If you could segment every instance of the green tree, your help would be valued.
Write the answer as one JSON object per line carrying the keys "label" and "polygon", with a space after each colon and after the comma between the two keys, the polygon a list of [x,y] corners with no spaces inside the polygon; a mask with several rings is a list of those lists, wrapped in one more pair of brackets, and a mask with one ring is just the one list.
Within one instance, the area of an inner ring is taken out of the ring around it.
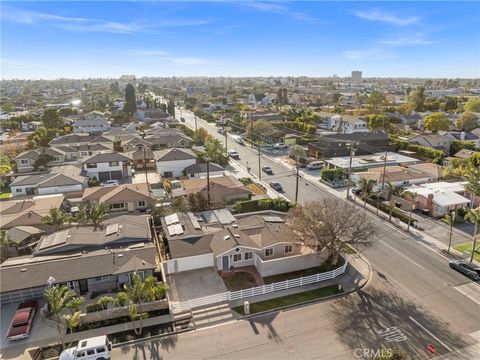
{"label": "green tree", "polygon": [[96,303],[101,306],[103,310],[107,310],[108,309],[108,305],[115,302],[115,300],[113,297],[107,296],[103,296],[99,298]]}
{"label": "green tree", "polygon": [[219,139],[214,139],[207,143],[204,147],[204,151],[197,154],[198,158],[208,158],[210,162],[216,163],[222,166],[226,166],[229,162],[229,158],[226,150],[222,143]]}
{"label": "green tree", "polygon": [[410,94],[410,102],[414,111],[420,112],[424,110],[425,97],[425,88],[422,86],[420,86],[416,88],[414,92]]}
{"label": "green tree", "polygon": [[459,129],[469,132],[475,129],[480,126],[480,119],[475,113],[467,111],[463,113],[457,121],[456,126]]}
{"label": "green tree", "polygon": [[407,354],[403,351],[396,347],[392,348],[386,349],[381,349],[380,355],[375,357],[373,360],[406,360],[407,358]]}
{"label": "green tree", "polygon": [[202,146],[212,139],[212,137],[205,128],[201,127],[194,132],[193,140],[196,146]]}
{"label": "green tree", "polygon": [[390,128],[390,121],[385,115],[381,114],[379,115],[372,115],[365,117],[368,121],[368,125],[369,129],[375,132],[384,131],[384,132],[388,132]]}
{"label": "green tree", "polygon": [[127,294],[123,291],[119,291],[117,295],[117,299],[115,299],[115,305],[118,307],[124,307],[128,300]]}
{"label": "green tree", "polygon": [[168,285],[164,284],[163,282],[159,282],[157,278],[152,275],[147,275],[144,281],[145,300],[151,302],[162,299],[168,289]]}
{"label": "green tree", "polygon": [[345,175],[345,171],[343,169],[339,168],[327,169],[329,168],[325,168],[321,171],[320,175],[321,179],[328,182],[332,182],[337,181],[343,179]]}
{"label": "green tree", "polygon": [[387,195],[389,203],[389,220],[387,221],[391,222],[393,207],[394,209],[394,198],[393,196],[396,189],[396,186],[391,183],[392,182],[387,182],[386,185],[386,187],[388,195]]}
{"label": "green tree", "polygon": [[5,260],[8,256],[8,249],[12,242],[9,236],[7,231],[1,228],[0,233],[0,259],[1,261]]}
{"label": "green tree", "polygon": [[208,210],[209,206],[208,201],[202,192],[196,192],[198,193],[193,193],[188,195],[187,198],[189,202],[191,211],[199,212],[202,211]]}
{"label": "green tree", "polygon": [[35,171],[40,170],[38,169],[45,170],[47,167],[48,163],[49,163],[54,160],[53,156],[52,156],[48,154],[40,154],[34,162],[33,166],[34,170]]}
{"label": "green tree", "polygon": [[131,115],[137,111],[136,97],[135,93],[135,89],[133,85],[129,83],[129,84],[126,85],[125,90],[125,102],[123,111]]}
{"label": "green tree", "polygon": [[11,160],[9,156],[5,154],[0,154],[0,189],[4,188],[7,181],[7,175],[11,173],[12,169],[12,164]]}
{"label": "green tree", "polygon": [[9,113],[14,112],[15,108],[15,105],[13,103],[9,102],[8,102],[0,105],[1,110],[2,110],[7,113]]}
{"label": "green tree", "polygon": [[362,195],[364,202],[364,208],[366,208],[366,206],[367,200],[371,193],[374,185],[375,185],[375,182],[373,180],[364,178],[360,178],[358,185],[362,191]]}
{"label": "green tree", "polygon": [[168,101],[167,108],[167,112],[173,117],[175,117],[175,104],[173,99],[171,99]]}
{"label": "green tree", "polygon": [[367,109],[370,114],[379,114],[382,110],[385,103],[385,97],[382,93],[375,91],[373,92],[372,92],[368,98]]}
{"label": "green tree", "polygon": [[[141,276],[135,271],[133,278],[132,285],[125,284],[124,287],[129,303],[129,315],[131,319],[135,334],[138,336],[141,334],[143,326],[143,321],[147,316],[147,314],[143,312],[143,306],[142,304],[146,296],[146,289],[145,284],[142,280]],[[140,320],[139,326],[137,327],[136,320]]]}
{"label": "green tree", "polygon": [[60,135],[63,133],[54,129],[48,129],[44,126],[41,126],[35,130],[34,133],[30,134],[28,138],[29,142],[29,148],[40,148],[47,147],[50,141],[58,135]]}
{"label": "green tree", "polygon": [[70,217],[61,210],[58,208],[51,208],[48,215],[42,217],[42,222],[45,224],[54,226],[55,230],[56,231],[61,230],[65,224],[70,222]]}
{"label": "green tree", "polygon": [[85,298],[80,296],[80,297],[77,296],[72,298],[67,302],[66,307],[67,308],[71,311],[72,315],[75,312],[80,312],[80,306],[84,304],[85,302]]}
{"label": "green tree", "polygon": [[442,113],[438,112],[434,112],[426,116],[423,120],[424,127],[429,130],[433,132],[437,132],[441,130],[446,132],[449,128],[449,121],[447,117]]}
{"label": "green tree", "polygon": [[101,223],[102,223],[106,216],[106,212],[105,207],[104,205],[96,202],[97,203],[94,203],[90,210],[90,219],[96,229]]}
{"label": "green tree", "polygon": [[409,218],[408,221],[407,231],[409,231],[411,224],[413,210],[415,209],[415,206],[417,198],[417,193],[406,190],[402,193],[402,194],[404,198],[406,198],[409,200],[410,204]]}
{"label": "green tree", "polygon": [[475,145],[472,141],[468,141],[456,140],[454,141],[453,141],[450,147],[450,153],[452,156],[456,154],[458,152],[463,149],[473,150],[477,150]]}
{"label": "green tree", "polygon": [[346,110],[344,106],[340,105],[335,105],[333,111],[332,109],[332,113],[337,114],[344,114]]}
{"label": "green tree", "polygon": [[480,97],[471,97],[466,103],[464,107],[465,111],[470,112],[480,113]]}
{"label": "green tree", "polygon": [[472,209],[465,215],[465,219],[474,224],[474,230],[472,238],[472,251],[470,261],[470,263],[472,263],[476,252],[478,252],[478,250],[476,247],[476,240],[477,236],[478,228],[480,224],[480,207],[479,207]]}
{"label": "green tree", "polygon": [[54,129],[63,130],[63,129],[65,125],[63,119],[57,110],[53,109],[48,109],[44,111],[44,113],[41,118],[41,121],[44,127],[48,129]]}
{"label": "green tree", "polygon": [[64,339],[62,326],[63,324],[61,316],[62,311],[66,308],[68,302],[73,299],[77,294],[73,291],[68,289],[67,285],[54,285],[48,287],[44,292],[45,301],[48,305],[48,310],[52,315],[56,323],[60,342],[63,350],[64,346]]}
{"label": "green tree", "polygon": [[70,333],[73,333],[73,330],[79,326],[80,321],[81,317],[81,313],[80,311],[76,311],[75,313],[69,314],[63,316],[64,323]]}
{"label": "green tree", "polygon": [[452,211],[451,214],[447,214],[442,220],[448,225],[450,229],[449,236],[449,242],[447,252],[448,254],[450,251],[452,238],[453,230],[453,226],[455,223],[455,221],[456,215],[454,211]]}

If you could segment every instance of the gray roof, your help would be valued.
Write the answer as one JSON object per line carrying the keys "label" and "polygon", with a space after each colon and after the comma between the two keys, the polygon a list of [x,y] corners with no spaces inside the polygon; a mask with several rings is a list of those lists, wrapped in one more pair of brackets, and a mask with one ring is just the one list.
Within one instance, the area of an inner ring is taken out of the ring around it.
{"label": "gray roof", "polygon": [[21,159],[30,159],[34,160],[34,159],[38,158],[39,155],[44,154],[50,155],[53,156],[64,155],[65,153],[63,150],[58,148],[52,147],[53,148],[48,148],[31,150],[25,151],[21,153],[15,158],[16,160]]}
{"label": "gray roof", "polygon": [[154,157],[156,161],[172,161],[179,160],[196,159],[196,155],[195,154],[191,149],[171,148],[172,149],[167,149],[159,150],[154,152]]}
{"label": "gray roof", "polygon": [[35,227],[31,226],[17,226],[8,230],[7,231],[10,240],[16,243],[19,243],[31,236],[40,235],[44,233],[44,231]]}
{"label": "gray roof", "polygon": [[342,141],[349,140],[360,141],[383,140],[388,139],[388,135],[384,133],[378,132],[376,133],[360,133],[344,134],[340,134],[324,135],[323,137],[334,140]]}
{"label": "gray roof", "polygon": [[37,188],[83,184],[86,178],[80,175],[81,171],[79,167],[72,165],[67,165],[63,166],[53,167],[48,174],[37,174],[17,177],[11,184],[10,186],[21,186],[36,185]]}
{"label": "gray roof", "polygon": [[74,122],[73,125],[75,127],[89,126],[96,125],[100,125],[104,126],[109,124],[108,123],[105,119],[98,118],[94,118],[96,119],[81,119]]}
{"label": "gray roof", "polygon": [[[47,286],[47,280],[51,275],[58,283],[115,274],[120,268],[125,272],[131,272],[145,267],[147,263],[150,268],[155,268],[156,249],[154,243],[147,243],[143,245],[137,244],[127,248],[118,249],[112,252],[104,249],[85,253],[79,252],[73,254],[52,256],[31,256],[11,258],[0,265],[1,293],[6,292],[43,286]],[[135,257],[139,260],[134,262],[130,260]]]}
{"label": "gray roof", "polygon": [[[185,168],[185,170],[188,174],[203,173],[207,172],[207,163],[198,163],[189,166]],[[213,172],[224,171],[225,169],[219,165],[214,163],[210,163],[208,168],[210,172]]]}
{"label": "gray roof", "polygon": [[82,160],[82,163],[104,163],[114,161],[127,161],[132,160],[124,154],[116,153],[117,152],[113,152],[111,153],[104,153],[93,155]]}
{"label": "gray roof", "polygon": [[71,134],[64,135],[54,139],[49,143],[50,146],[58,144],[64,144],[87,143],[92,142],[101,143],[112,143],[114,140],[103,135],[99,136],[100,135],[94,135],[82,133],[73,133]]}

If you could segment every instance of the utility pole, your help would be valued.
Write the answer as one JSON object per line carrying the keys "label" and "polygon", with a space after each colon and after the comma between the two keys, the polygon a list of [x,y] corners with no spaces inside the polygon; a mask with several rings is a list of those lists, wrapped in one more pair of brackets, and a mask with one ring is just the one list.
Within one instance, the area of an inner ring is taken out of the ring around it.
{"label": "utility pole", "polygon": [[349,200],[350,196],[350,186],[351,178],[352,162],[354,151],[353,146],[353,142],[350,143],[349,163],[348,175],[347,188],[347,192],[346,199]]}
{"label": "utility pole", "polygon": [[379,195],[381,194],[383,194],[384,187],[385,185],[386,167],[387,161],[388,151],[389,150],[385,151],[384,160],[383,170],[382,181],[382,186],[380,192],[377,196],[376,210],[376,214],[378,215],[379,209]]}
{"label": "utility pole", "polygon": [[225,149],[229,148],[228,147],[228,137],[227,130],[224,126],[225,134],[224,132],[225,138]]}
{"label": "utility pole", "polygon": [[295,197],[295,201],[296,203],[298,199],[299,181],[299,165],[298,156],[296,156],[296,184]]}
{"label": "utility pole", "polygon": [[450,252],[452,237],[453,227],[455,220],[456,216],[456,212],[454,211],[452,211],[450,215],[450,228],[449,241],[447,253],[451,253]]}
{"label": "utility pole", "polygon": [[195,127],[195,131],[197,131],[197,117],[195,113],[194,115]]}
{"label": "utility pole", "polygon": [[261,143],[257,142],[258,152],[258,165],[259,179],[261,182],[261,155],[260,144]]}
{"label": "utility pole", "polygon": [[209,167],[210,159],[208,158],[206,158],[207,168],[207,205],[210,210],[211,199],[210,198],[210,174]]}

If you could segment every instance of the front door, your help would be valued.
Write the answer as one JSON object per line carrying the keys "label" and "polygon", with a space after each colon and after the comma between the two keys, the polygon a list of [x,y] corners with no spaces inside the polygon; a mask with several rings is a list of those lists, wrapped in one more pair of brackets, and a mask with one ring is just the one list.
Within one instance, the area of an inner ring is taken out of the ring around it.
{"label": "front door", "polygon": [[223,256],[222,259],[222,270],[224,271],[228,271],[229,269],[229,256]]}
{"label": "front door", "polygon": [[81,279],[83,280],[79,280],[79,286],[80,294],[86,294],[88,291],[88,284],[86,279]]}

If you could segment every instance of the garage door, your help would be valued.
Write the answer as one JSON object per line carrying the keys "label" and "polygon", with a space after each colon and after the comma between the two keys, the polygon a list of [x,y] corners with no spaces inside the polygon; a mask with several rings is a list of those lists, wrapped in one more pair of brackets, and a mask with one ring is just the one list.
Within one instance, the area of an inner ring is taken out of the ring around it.
{"label": "garage door", "polygon": [[111,174],[111,179],[121,180],[122,178],[122,171],[112,171]]}
{"label": "garage door", "polygon": [[108,180],[110,180],[110,172],[100,172],[98,173],[99,177],[99,180],[100,182]]}

